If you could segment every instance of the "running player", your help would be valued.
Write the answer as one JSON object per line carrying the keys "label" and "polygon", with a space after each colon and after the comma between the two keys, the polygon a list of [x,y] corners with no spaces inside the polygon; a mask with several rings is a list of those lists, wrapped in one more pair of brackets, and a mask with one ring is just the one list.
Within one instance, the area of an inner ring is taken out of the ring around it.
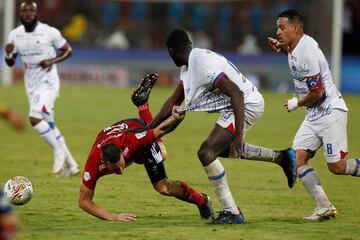
{"label": "running player", "polygon": [[185,116],[177,113],[174,108],[172,116],[157,127],[157,128],[137,133],[130,129],[144,127],[152,118],[147,101],[151,89],[157,78],[157,75],[151,74],[144,78],[139,87],[134,93],[132,97],[133,102],[138,108],[140,119],[128,119],[120,121],[111,126],[106,128],[99,133],[93,145],[87,160],[83,174],[79,197],[79,207],[85,211],[103,220],[116,221],[131,221],[136,220],[136,215],[129,213],[114,214],[103,209],[93,202],[93,198],[96,184],[99,178],[108,174],[123,174],[125,168],[129,166],[134,162],[144,165],[154,189],[162,195],[173,196],[183,201],[195,204],[199,207],[201,218],[212,221],[213,215],[210,198],[204,194],[198,192],[182,181],[172,181],[167,178],[163,161],[164,159],[164,147],[159,138],[173,130]]}
{"label": "running player", "polygon": [[24,129],[25,127],[25,121],[22,115],[11,108],[5,103],[4,102],[0,102],[0,118],[2,118],[10,124],[11,124],[11,126],[18,130]]}
{"label": "running player", "polygon": [[180,105],[185,99],[185,111],[221,112],[220,117],[211,133],[198,150],[198,156],[224,210],[219,215],[215,221],[216,224],[233,223],[243,223],[244,217],[233,198],[228,185],[225,171],[218,157],[230,157],[257,160],[277,163],[282,167],[287,177],[289,188],[293,187],[296,178],[295,169],[295,155],[292,149],[277,151],[248,144],[243,142],[245,134],[255,123],[258,118],[264,113],[264,102],[262,96],[254,85],[228,60],[219,54],[206,49],[193,48],[186,31],[182,29],[176,29],[169,35],[166,42],[168,51],[176,66],[181,67],[180,76],[181,81],[170,98],[166,101],[159,113],[149,125],[149,129],[157,126],[171,114],[171,110],[174,105]]}
{"label": "running player", "polygon": [[[54,154],[53,174],[60,174],[66,161],[67,172],[72,176],[80,172],[77,164],[70,152],[61,133],[54,123],[54,103],[59,94],[60,84],[56,64],[66,59],[71,56],[72,50],[70,46],[57,29],[49,26],[37,20],[37,4],[31,0],[26,0],[21,3],[20,8],[20,19],[22,24],[10,32],[8,42],[5,47],[6,54],[5,59],[7,65],[11,67],[15,64],[16,58],[19,55],[22,61],[24,70],[25,87],[29,102],[30,107],[29,116],[30,122],[33,127],[53,150]],[[56,56],[56,49],[60,50],[60,54]]]}
{"label": "running player", "polygon": [[319,176],[312,167],[308,164],[309,160],[313,157],[318,149],[323,145],[325,158],[327,162],[328,169],[333,173],[339,175],[348,175],[359,176],[360,160],[356,159],[345,160],[345,156],[348,154],[347,133],[347,107],[340,93],[334,85],[328,63],[317,42],[311,36],[304,34],[303,28],[304,24],[303,17],[297,10],[287,10],[278,15],[276,23],[277,27],[277,39],[268,37],[268,41],[271,47],[278,52],[285,53],[288,57],[288,62],[295,87],[296,96],[286,101],[284,105],[289,112],[293,111],[299,107],[307,107],[306,115],[293,141],[293,147],[296,151],[297,165],[297,173],[305,188],[315,200],[317,205],[312,215],[304,218],[308,220],[315,220],[328,219],[336,216],[337,210],[327,197],[321,184]]}

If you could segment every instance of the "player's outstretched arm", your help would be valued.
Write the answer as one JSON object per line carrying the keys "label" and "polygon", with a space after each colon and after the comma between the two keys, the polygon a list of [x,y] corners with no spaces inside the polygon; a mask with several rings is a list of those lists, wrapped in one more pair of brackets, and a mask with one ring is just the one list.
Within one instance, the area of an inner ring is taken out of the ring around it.
{"label": "player's outstretched arm", "polygon": [[157,127],[153,129],[155,139],[160,138],[166,134],[169,133],[175,129],[185,117],[185,112],[181,111],[181,114],[177,109],[182,107],[179,106],[173,106],[172,110],[172,114],[168,119],[164,121]]}
{"label": "player's outstretched arm", "polygon": [[79,207],[90,214],[103,220],[114,221],[132,221],[136,220],[136,215],[130,213],[114,214],[105,210],[98,206],[93,202],[94,191],[88,188],[83,184],[82,183],[80,187],[79,200]]}
{"label": "player's outstretched arm", "polygon": [[147,126],[147,129],[153,129],[157,127],[172,114],[172,110],[173,106],[179,105],[183,102],[184,98],[184,92],[183,87],[180,83],[171,95],[166,101],[159,112],[154,118],[152,122]]}

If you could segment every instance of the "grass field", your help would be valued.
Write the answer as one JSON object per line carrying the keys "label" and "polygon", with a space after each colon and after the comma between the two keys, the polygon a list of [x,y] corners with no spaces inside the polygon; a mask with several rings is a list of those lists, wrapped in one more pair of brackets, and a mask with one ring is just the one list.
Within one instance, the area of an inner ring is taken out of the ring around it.
{"label": "grass field", "polygon": [[[244,213],[246,223],[242,225],[215,226],[200,221],[197,208],[172,198],[161,196],[153,190],[142,165],[133,165],[125,170],[125,174],[121,176],[110,175],[99,180],[94,201],[106,209],[115,212],[132,212],[138,215],[138,220],[134,222],[107,222],[99,220],[81,211],[76,204],[80,180],[80,176],[68,178],[55,178],[50,174],[53,161],[52,153],[48,147],[29,126],[24,132],[13,131],[5,122],[0,122],[0,184],[4,184],[9,177],[16,175],[28,176],[34,186],[33,200],[26,205],[15,208],[19,218],[20,227],[17,239],[21,240],[68,239],[144,239],[148,240],[177,239],[278,239],[360,239],[360,208],[359,179],[347,176],[335,176],[328,171],[321,149],[311,163],[319,174],[326,192],[339,211],[338,218],[330,221],[311,223],[304,221],[302,217],[312,212],[315,204],[299,181],[294,189],[288,190],[286,180],[280,168],[272,164],[237,160],[222,160],[228,175],[228,180],[235,200]],[[120,119],[137,116],[137,112],[129,100],[131,90],[100,87],[74,87],[64,86],[56,105],[56,121],[74,155],[83,168],[89,150],[99,130]],[[213,126],[218,114],[188,113],[184,121],[174,133],[165,137],[164,141],[168,148],[167,172],[170,179],[182,179],[200,191],[212,196],[214,210],[221,210],[204,172],[196,156],[196,151]],[[290,95],[265,92],[266,112],[247,136],[247,142],[279,149],[288,147],[303,117],[303,109],[290,114],[282,108],[283,100]],[[350,153],[350,157],[360,157],[360,126],[359,96],[344,96],[349,108],[348,134]],[[26,97],[22,86],[0,88],[0,100],[7,102],[26,116],[28,110]],[[150,103],[155,114],[162,104],[172,90],[159,88],[153,91]]]}

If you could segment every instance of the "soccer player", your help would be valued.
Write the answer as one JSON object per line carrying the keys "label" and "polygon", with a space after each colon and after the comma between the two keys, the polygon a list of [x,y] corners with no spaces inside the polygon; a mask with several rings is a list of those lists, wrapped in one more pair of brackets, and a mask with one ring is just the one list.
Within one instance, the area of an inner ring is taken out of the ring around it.
{"label": "soccer player", "polygon": [[[54,103],[59,94],[60,84],[56,64],[70,57],[72,53],[72,49],[65,39],[63,38],[58,30],[37,20],[37,5],[34,1],[26,0],[21,3],[20,8],[20,19],[22,24],[10,32],[5,49],[6,54],[5,59],[6,63],[10,67],[14,65],[18,54],[22,60],[24,72],[25,87],[29,102],[30,107],[29,114],[29,119],[32,126],[53,150],[54,154],[54,161],[52,173],[56,175],[60,174],[66,160],[66,170],[70,175],[74,175],[80,172],[77,164],[70,152],[61,133],[54,123]],[[59,50],[59,55],[56,55],[56,50]]]}
{"label": "soccer player", "polygon": [[0,189],[0,240],[10,240],[15,239],[15,235],[17,227],[17,219],[12,207],[10,203],[6,198],[3,193],[2,189]]}
{"label": "soccer player", "polygon": [[276,39],[269,37],[268,41],[271,47],[278,52],[282,52],[288,56],[288,62],[295,87],[296,96],[286,101],[284,105],[288,112],[295,111],[298,107],[306,107],[306,114],[305,118],[297,132],[293,141],[293,147],[296,151],[297,165],[297,173],[305,188],[315,200],[317,205],[312,215],[304,218],[308,220],[315,220],[328,219],[336,216],[337,210],[327,197],[321,184],[319,176],[315,171],[308,163],[322,144],[324,147],[324,153],[328,168],[333,173],[339,175],[346,175],[359,176],[360,159],[354,159],[344,160],[348,153],[347,134],[347,107],[340,93],[337,89],[333,82],[330,70],[326,59],[317,42],[311,37],[305,34],[303,28],[304,24],[303,17],[297,10],[287,10],[278,15],[276,23],[277,26]]}
{"label": "soccer player", "polygon": [[225,171],[218,157],[229,157],[274,162],[282,167],[287,177],[289,188],[293,187],[296,178],[295,167],[295,154],[292,149],[280,151],[254,146],[243,142],[245,134],[255,123],[258,118],[264,113],[264,102],[262,96],[254,85],[228,60],[219,54],[206,49],[193,48],[186,31],[182,29],[176,29],[168,36],[166,44],[170,55],[176,66],[180,67],[180,82],[172,95],[164,104],[161,110],[148,127],[153,128],[157,126],[171,114],[172,106],[181,104],[185,98],[185,111],[221,112],[220,117],[211,133],[198,150],[198,156],[211,183],[216,195],[224,210],[219,215],[214,223],[219,224],[230,223],[243,223],[244,217],[233,198],[228,185]]}
{"label": "soccer player", "polygon": [[129,213],[123,213],[119,214],[109,212],[100,207],[93,202],[93,198],[96,184],[99,178],[108,174],[123,174],[125,168],[129,166],[134,162],[144,165],[154,189],[162,195],[173,196],[183,201],[195,204],[199,207],[201,218],[212,221],[213,215],[210,198],[206,195],[198,192],[182,181],[172,181],[167,178],[163,161],[165,157],[163,143],[158,139],[173,130],[185,116],[177,113],[174,109],[171,117],[162,123],[156,128],[141,132],[135,132],[130,129],[137,128],[142,128],[153,119],[147,102],[151,89],[157,78],[157,75],[152,74],[145,77],[138,88],[134,93],[132,97],[133,102],[138,108],[140,119],[128,119],[120,121],[102,130],[98,135],[92,147],[85,166],[83,173],[79,196],[79,207],[85,211],[103,220],[116,221],[131,221],[136,220],[136,215]]}

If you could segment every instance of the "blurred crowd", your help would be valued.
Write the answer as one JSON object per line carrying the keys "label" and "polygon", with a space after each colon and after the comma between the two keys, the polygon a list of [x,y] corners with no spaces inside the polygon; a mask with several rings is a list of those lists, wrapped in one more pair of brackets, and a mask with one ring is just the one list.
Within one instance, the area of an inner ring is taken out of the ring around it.
{"label": "blurred crowd", "polygon": [[[291,8],[296,8],[302,11],[307,21],[306,30],[309,34],[315,36],[322,44],[325,51],[330,50],[331,44],[331,31],[332,1],[326,0],[252,0],[230,1],[128,1],[113,0],[37,0],[39,9],[39,19],[60,29],[64,35],[73,45],[125,49],[131,48],[146,49],[164,48],[164,38],[169,30],[178,27],[186,28],[191,32],[195,46],[227,51],[235,51],[245,55],[256,55],[270,50],[266,42],[266,37],[275,35],[276,28],[275,21],[277,15],[284,10]],[[360,52],[357,42],[360,42],[360,0],[347,0],[345,5],[344,24],[344,49],[347,53]]]}

